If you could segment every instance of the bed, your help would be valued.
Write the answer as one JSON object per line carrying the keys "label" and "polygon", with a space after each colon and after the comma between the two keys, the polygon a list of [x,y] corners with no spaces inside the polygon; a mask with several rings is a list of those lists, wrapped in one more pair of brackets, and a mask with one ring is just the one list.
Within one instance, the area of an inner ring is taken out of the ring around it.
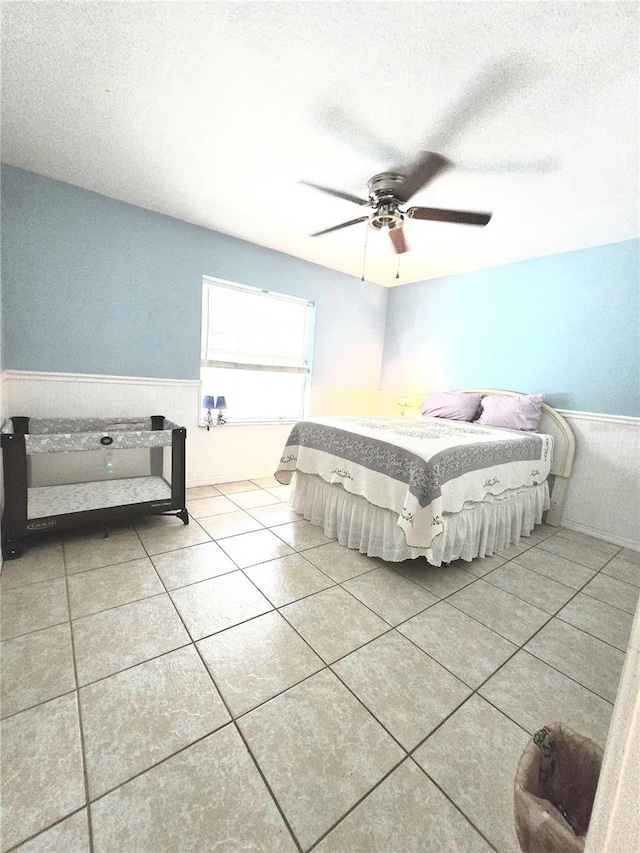
{"label": "bed", "polygon": [[[275,474],[280,484],[292,483],[291,504],[300,515],[346,546],[371,556],[394,562],[423,557],[435,567],[458,559],[469,560],[494,554],[525,537],[542,521],[558,526],[576,444],[569,424],[558,411],[544,403],[537,432],[527,432],[431,417],[361,418],[322,418],[298,422],[292,430]],[[516,396],[517,392],[489,389],[468,389],[463,394]]]}

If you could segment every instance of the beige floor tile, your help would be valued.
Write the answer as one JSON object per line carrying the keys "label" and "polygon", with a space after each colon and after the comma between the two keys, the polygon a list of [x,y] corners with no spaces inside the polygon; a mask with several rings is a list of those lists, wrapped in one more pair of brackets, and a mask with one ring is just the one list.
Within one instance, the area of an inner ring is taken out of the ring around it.
{"label": "beige floor tile", "polygon": [[437,602],[438,598],[392,569],[383,566],[342,583],[343,587],[386,621],[393,625],[397,625]]}
{"label": "beige floor tile", "polygon": [[569,538],[564,538],[559,535],[545,540],[538,546],[542,549],[566,558],[594,570],[599,570],[610,559],[610,555],[605,554],[603,551]]}
{"label": "beige floor tile", "polygon": [[488,853],[492,850],[470,824],[412,760],[408,759],[385,780],[313,849],[315,853],[388,853],[392,851],[412,853]]}
{"label": "beige floor tile", "polygon": [[243,714],[324,667],[324,663],[277,612],[270,612],[201,641],[198,646],[204,660],[234,716]]}
{"label": "beige floor tile", "polygon": [[146,553],[135,530],[129,530],[106,538],[96,532],[89,536],[69,541],[65,541],[64,550],[67,573],[70,574],[130,561],[145,557]]}
{"label": "beige floor tile", "polygon": [[22,585],[64,576],[65,572],[62,541],[36,545],[31,545],[24,550],[22,557],[14,560],[5,560],[0,577],[1,589],[5,591]]}
{"label": "beige floor tile", "polygon": [[[65,546],[70,543],[81,542],[88,543],[102,541],[105,537],[105,531],[108,533],[107,538],[124,534],[131,534],[134,529],[131,520],[116,520],[99,524],[71,528],[62,532],[62,539]],[[142,518],[141,515],[138,520]]]}
{"label": "beige floor tile", "polygon": [[585,534],[565,528],[558,531],[558,539],[575,542],[584,546],[600,551],[611,558],[619,552],[620,546],[610,543],[598,538]]}
{"label": "beige floor tile", "polygon": [[208,534],[215,540],[244,533],[262,529],[263,525],[257,520],[244,511],[236,510],[236,511],[217,516],[202,519],[198,522]]}
{"label": "beige floor tile", "polygon": [[626,583],[636,586],[640,586],[640,564],[635,564],[619,557],[614,557],[609,563],[604,566],[601,573],[615,578]]}
{"label": "beige floor tile", "polygon": [[301,520],[301,516],[289,505],[281,502],[277,502],[279,503],[267,506],[253,507],[247,510],[248,513],[266,527],[272,527]]}
{"label": "beige floor tile", "polygon": [[149,558],[141,559],[70,575],[68,579],[69,596],[71,616],[74,619],[164,592],[164,588]]}
{"label": "beige floor tile", "polygon": [[543,549],[539,546],[535,546],[517,557],[518,564],[575,589],[579,589],[595,575],[593,570],[583,566]]}
{"label": "beige floor tile", "polygon": [[171,597],[193,639],[197,640],[262,614],[272,609],[271,604],[239,570],[235,572],[217,577],[171,591]]}
{"label": "beige floor tile", "polygon": [[502,565],[506,562],[506,558],[496,555],[481,558],[479,557],[470,561],[466,561],[461,559],[450,564],[450,568],[459,568],[477,577],[482,577],[489,572]]}
{"label": "beige floor tile", "polygon": [[134,779],[94,803],[92,807],[92,815],[95,853],[177,853],[184,850],[204,853],[211,847],[203,846],[203,839],[208,839],[220,849],[250,850],[259,853],[296,853],[297,849],[267,789],[234,727],[227,726]]}
{"label": "beige floor tile", "polygon": [[160,515],[149,515],[138,518],[133,523],[133,527],[137,532],[154,528],[171,526],[175,527],[184,523],[176,515]]}
{"label": "beige floor tile", "polygon": [[298,520],[293,522],[272,527],[272,532],[287,543],[296,551],[300,551],[316,547],[330,543],[332,540],[328,537],[324,536],[322,528],[311,524],[305,520]]}
{"label": "beige floor tile", "polygon": [[479,578],[473,585],[461,590],[450,597],[448,601],[457,608],[507,639],[519,645],[523,643],[537,631],[549,618],[549,614],[513,595]]}
{"label": "beige floor tile", "polygon": [[382,728],[332,673],[324,670],[239,719],[239,726],[303,849],[308,848],[326,831],[403,757],[403,752]]}
{"label": "beige floor tile", "polygon": [[534,543],[523,536],[520,540],[519,544],[512,544],[505,548],[497,552],[497,555],[509,560],[519,556],[520,555],[531,548]]}
{"label": "beige floor tile", "polygon": [[534,545],[550,537],[559,533],[561,529],[557,527],[549,525],[545,523],[540,524],[535,526],[528,536],[521,537],[521,544],[525,545],[527,544]]}
{"label": "beige floor tile", "polygon": [[554,617],[525,647],[526,650],[610,702],[614,703],[625,654],[602,641]]}
{"label": "beige floor tile", "polygon": [[[236,494],[256,490],[256,484],[251,481],[239,481],[236,482],[216,484],[216,489],[221,493],[225,495]],[[271,478],[269,478],[269,484],[271,484]]]}
{"label": "beige floor tile", "polygon": [[16,848],[14,853],[90,853],[88,825],[86,809],[82,809],[54,826]]}
{"label": "beige floor tile", "polygon": [[485,581],[498,587],[550,614],[554,614],[575,594],[575,590],[519,565],[516,559],[484,576]]}
{"label": "beige floor tile", "polygon": [[493,673],[511,655],[516,651],[517,646],[453,607],[446,602],[440,602],[397,628],[398,630],[468,685],[475,688]]}
{"label": "beige floor tile", "polygon": [[440,598],[446,597],[476,580],[476,576],[465,570],[451,566],[436,567],[428,565],[425,560],[418,559],[390,565],[406,577],[423,587]]}
{"label": "beige floor tile", "polygon": [[389,625],[356,600],[348,593],[339,587],[333,587],[283,607],[280,612],[326,662],[330,663],[357,648],[388,630]]}
{"label": "beige floor tile", "polygon": [[291,548],[269,530],[260,530],[220,540],[220,546],[240,568],[246,568],[250,566],[276,559],[293,553]]}
{"label": "beige floor tile", "polygon": [[2,763],[2,850],[10,848],[83,806],[85,798],[77,701],[75,693],[58,698],[10,717],[1,723]]}
{"label": "beige floor tile", "polygon": [[186,489],[186,497],[187,501],[193,500],[197,500],[202,498],[213,497],[217,496],[221,493],[217,487],[213,485],[206,485],[204,486],[191,487]]}
{"label": "beige floor tile", "polygon": [[109,677],[81,689],[80,696],[90,797],[94,799],[172,754],[226,724],[230,717],[195,648],[188,646]]}
{"label": "beige floor tile", "polygon": [[415,760],[501,853],[520,853],[513,815],[513,782],[518,761],[529,739],[526,732],[478,696],[473,696],[444,723],[415,753]]}
{"label": "beige floor tile", "polygon": [[413,749],[450,713],[470,695],[470,689],[407,639],[396,632],[389,632],[333,664],[333,669],[378,720],[408,751]]}
{"label": "beige floor tile", "polygon": [[335,541],[324,545],[306,550],[303,556],[324,572],[336,582],[341,582],[381,566],[381,562],[365,555],[356,550],[347,548]]}
{"label": "beige floor tile", "polygon": [[214,541],[153,556],[152,561],[160,577],[168,589],[173,589],[233,571],[238,568]]}
{"label": "beige floor tile", "polygon": [[640,565],[640,552],[632,549],[627,548],[623,548],[618,554],[617,556],[623,559],[636,565]]}
{"label": "beige floor tile", "polygon": [[580,593],[557,614],[558,618],[626,652],[633,622],[633,615],[582,593]]}
{"label": "beige floor tile", "polygon": [[198,523],[192,520],[188,525],[181,524],[180,526],[169,525],[165,527],[139,531],[139,535],[147,553],[151,556],[169,551],[204,543],[210,541],[211,537],[206,532]]}
{"label": "beige floor tile", "polygon": [[189,500],[188,507],[189,514],[196,519],[214,516],[230,512],[236,511],[237,507],[233,502],[223,495]]}
{"label": "beige floor tile", "polygon": [[599,574],[584,587],[583,592],[592,597],[632,614],[636,611],[640,591],[638,587],[604,574]]}
{"label": "beige floor tile", "polygon": [[230,498],[236,505],[242,509],[246,509],[271,505],[280,503],[279,499],[265,490],[261,489],[253,489],[253,490],[230,494]]}
{"label": "beige floor tile", "polygon": [[608,702],[525,651],[520,651],[480,688],[479,693],[532,735],[543,726],[559,720],[604,746],[609,728],[613,706]]}
{"label": "beige floor tile", "polygon": [[71,643],[70,624],[65,623],[2,642],[0,651],[2,672],[0,681],[1,713],[4,717],[54,698],[75,689],[75,678]]}
{"label": "beige floor tile", "polygon": [[3,591],[1,598],[0,639],[7,639],[67,621],[69,617],[67,598],[66,582],[64,578],[55,578]]}
{"label": "beige floor tile", "polygon": [[73,625],[76,664],[79,684],[84,685],[187,644],[190,639],[168,595],[163,594],[78,619]]}
{"label": "beige floor tile", "polygon": [[269,487],[267,490],[269,494],[275,496],[280,501],[288,501],[291,496],[292,488],[291,486],[282,486],[278,485],[278,486]]}
{"label": "beige floor tile", "polygon": [[276,486],[267,488],[267,491],[282,501],[288,501],[290,498],[292,489],[291,485],[280,485]]}
{"label": "beige floor tile", "polygon": [[302,555],[293,554],[242,570],[276,608],[332,586],[334,582],[326,575],[306,560]]}
{"label": "beige floor tile", "polygon": [[271,477],[260,478],[252,480],[251,483],[259,487],[266,489],[275,488],[281,485],[275,477],[271,476]]}

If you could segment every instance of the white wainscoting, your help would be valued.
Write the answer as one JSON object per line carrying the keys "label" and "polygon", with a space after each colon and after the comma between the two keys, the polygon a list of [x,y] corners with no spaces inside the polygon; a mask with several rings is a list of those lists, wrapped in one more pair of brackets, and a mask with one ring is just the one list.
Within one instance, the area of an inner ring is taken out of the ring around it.
{"label": "white wainscoting", "polygon": [[274,472],[290,429],[291,424],[257,425],[227,425],[206,430],[198,426],[201,394],[200,381],[18,371],[7,371],[4,375],[4,417],[20,415],[35,417],[109,417],[160,414],[187,428],[187,485],[191,486],[270,476]]}
{"label": "white wainscoting", "polygon": [[572,474],[570,478],[561,522],[563,526],[640,551],[640,418],[627,417],[561,410],[574,432],[576,440],[576,454]]}
{"label": "white wainscoting", "polygon": [[[187,484],[191,486],[268,476],[274,471],[290,429],[288,424],[258,425],[228,425],[207,430],[197,427],[201,392],[199,381],[20,371],[6,371],[2,383],[4,416],[25,415],[36,417],[104,417],[161,414],[187,428]],[[569,482],[562,520],[564,526],[635,549],[640,549],[640,418],[619,417],[590,413],[563,411],[575,432],[577,448],[574,470]],[[378,392],[337,389],[312,389],[313,414],[355,414],[351,409],[355,396],[369,415],[376,409],[387,414],[395,408],[381,391],[377,407],[371,397]]]}

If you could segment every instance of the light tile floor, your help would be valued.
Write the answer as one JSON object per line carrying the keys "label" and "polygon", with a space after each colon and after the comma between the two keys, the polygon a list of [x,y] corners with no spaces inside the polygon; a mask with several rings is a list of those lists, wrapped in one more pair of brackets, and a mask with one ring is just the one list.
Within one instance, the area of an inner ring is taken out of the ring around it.
{"label": "light tile floor", "polygon": [[118,527],[108,539],[91,530],[27,547],[23,558],[5,564],[2,574],[2,853],[169,853],[247,850],[334,853],[517,853],[511,787],[517,761],[532,732],[558,719],[604,745],[640,586],[640,555],[575,532],[540,525],[529,538],[493,557],[436,569],[421,560],[391,565],[342,548],[287,507],[288,490],[267,478],[189,490],[190,526],[161,516]]}

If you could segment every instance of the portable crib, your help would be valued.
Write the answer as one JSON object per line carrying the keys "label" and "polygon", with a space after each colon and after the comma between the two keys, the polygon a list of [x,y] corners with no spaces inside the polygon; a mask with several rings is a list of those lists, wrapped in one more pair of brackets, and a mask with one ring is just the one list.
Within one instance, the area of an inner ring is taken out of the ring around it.
{"label": "portable crib", "polygon": [[141,515],[171,513],[188,525],[185,495],[185,456],[186,430],[160,415],[150,417],[103,419],[48,419],[13,417],[3,426],[0,441],[3,450],[4,502],[2,533],[2,557],[13,560],[22,554],[21,540],[44,533],[87,525],[117,522]]}

